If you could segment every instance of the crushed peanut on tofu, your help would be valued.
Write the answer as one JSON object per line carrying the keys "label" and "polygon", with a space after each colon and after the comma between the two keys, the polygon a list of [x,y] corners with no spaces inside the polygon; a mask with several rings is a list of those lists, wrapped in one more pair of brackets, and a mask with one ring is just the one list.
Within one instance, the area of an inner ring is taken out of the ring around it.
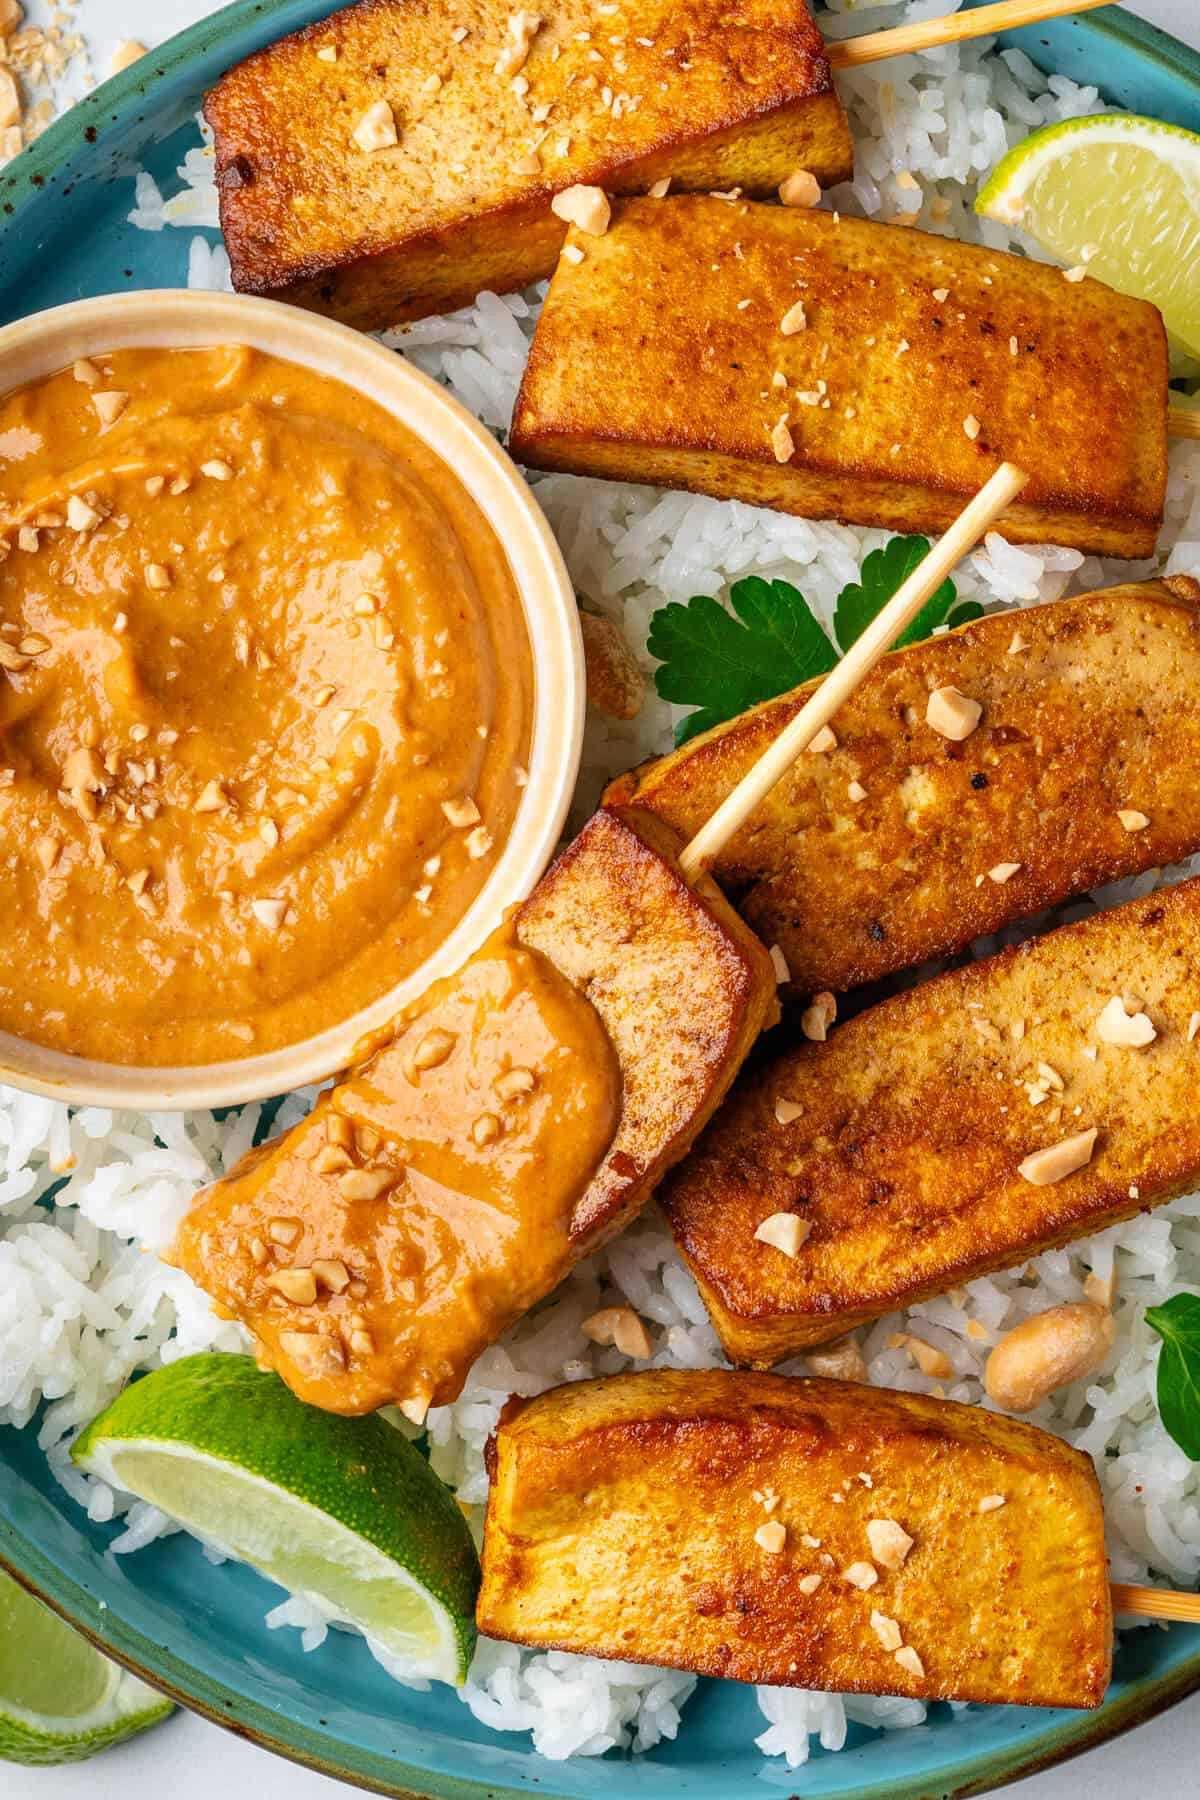
{"label": "crushed peanut on tofu", "polygon": [[1090,1128],[1026,1157],[1018,1166],[1018,1171],[1024,1179],[1035,1186],[1053,1185],[1091,1162],[1098,1133],[1097,1128]]}
{"label": "crushed peanut on tofu", "polygon": [[397,145],[400,139],[393,109],[387,100],[382,99],[372,103],[360,117],[351,134],[354,142],[361,151],[368,154]]}
{"label": "crushed peanut on tofu", "polygon": [[1119,1047],[1144,1048],[1157,1039],[1157,1030],[1144,1010],[1132,1010],[1121,995],[1113,995],[1097,1018],[1095,1031],[1102,1042]]}
{"label": "crushed peanut on tofu", "polygon": [[953,742],[961,742],[970,736],[978,726],[984,710],[979,702],[961,693],[956,687],[948,685],[933,690],[929,696],[926,712],[926,723],[941,736]]}
{"label": "crushed peanut on tofu", "polygon": [[577,183],[555,195],[551,202],[551,209],[557,217],[590,235],[601,236],[607,231],[611,216],[611,206],[603,190],[597,186]]}
{"label": "crushed peanut on tofu", "polygon": [[837,1014],[837,1000],[830,991],[822,991],[814,996],[810,1004],[801,1014],[801,1028],[805,1037],[814,1042],[826,1042],[829,1027],[835,1022]]}
{"label": "crushed peanut on tofu", "polygon": [[812,1224],[791,1213],[778,1212],[770,1215],[759,1224],[754,1234],[756,1240],[769,1245],[791,1259],[795,1258],[800,1248],[812,1231]]}

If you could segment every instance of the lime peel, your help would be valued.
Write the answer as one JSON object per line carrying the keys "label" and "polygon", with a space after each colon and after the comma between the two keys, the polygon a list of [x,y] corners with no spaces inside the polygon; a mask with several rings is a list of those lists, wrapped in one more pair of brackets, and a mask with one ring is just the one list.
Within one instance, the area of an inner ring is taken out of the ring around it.
{"label": "lime peel", "polygon": [[1194,274],[1200,263],[1200,136],[1181,127],[1137,115],[1107,114],[1062,121],[1033,132],[1004,157],[979,193],[974,208],[981,215],[1028,232],[1040,246],[1074,269],[1080,267],[1119,291],[1157,305],[1173,342],[1191,356],[1200,356],[1200,284]]}
{"label": "lime peel", "polygon": [[172,1703],[98,1651],[41,1602],[0,1571],[0,1758],[26,1765],[49,1765],[82,1760],[160,1721],[172,1711]]}
{"label": "lime peel", "polygon": [[479,1579],[478,1557],[462,1512],[418,1451],[378,1417],[346,1418],[307,1407],[273,1374],[259,1370],[249,1357],[207,1353],[180,1360],[131,1385],[81,1436],[71,1452],[79,1467],[159,1507],[211,1547],[247,1563],[294,1594],[313,1600],[332,1618],[356,1626],[405,1676],[462,1683],[475,1643],[474,1605]]}

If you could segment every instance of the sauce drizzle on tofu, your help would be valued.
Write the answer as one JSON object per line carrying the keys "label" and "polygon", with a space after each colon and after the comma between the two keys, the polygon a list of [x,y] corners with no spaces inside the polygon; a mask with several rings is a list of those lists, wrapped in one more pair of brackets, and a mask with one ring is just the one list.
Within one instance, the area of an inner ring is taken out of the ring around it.
{"label": "sauce drizzle on tofu", "polygon": [[352,1076],[321,1100],[307,1120],[265,1151],[255,1151],[183,1221],[173,1255],[226,1309],[250,1326],[262,1356],[304,1400],[333,1411],[358,1412],[396,1400],[419,1419],[431,1400],[455,1396],[474,1357],[566,1273],[572,1259],[569,1230],[573,1207],[602,1159],[616,1130],[622,1087],[616,1054],[594,1008],[547,958],[519,943],[512,921],[495,932],[457,975],[435,985]]}

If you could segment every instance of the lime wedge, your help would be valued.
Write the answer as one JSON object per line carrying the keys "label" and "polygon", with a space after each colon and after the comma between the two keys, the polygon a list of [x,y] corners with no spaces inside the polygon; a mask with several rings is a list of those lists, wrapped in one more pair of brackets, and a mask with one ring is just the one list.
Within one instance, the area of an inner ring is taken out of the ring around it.
{"label": "lime wedge", "polygon": [[1006,155],[980,192],[974,205],[981,215],[1027,230],[1041,246],[1069,265],[1079,266],[1121,292],[1148,300],[1158,306],[1174,342],[1193,358],[1200,355],[1200,136],[1180,127],[1133,115],[1103,115],[1065,121],[1036,131]]}
{"label": "lime wedge", "polygon": [[250,1565],[292,1593],[313,1600],[333,1619],[354,1625],[388,1656],[403,1676],[462,1683],[475,1645],[474,1604],[479,1582],[478,1557],[460,1508],[417,1449],[378,1417],[346,1418],[312,1408],[295,1398],[276,1375],[259,1370],[249,1357],[210,1353],[187,1357],[134,1383],[82,1433],[71,1453],[80,1467],[157,1506],[207,1544]]}
{"label": "lime wedge", "polygon": [[24,1764],[50,1764],[81,1760],[161,1720],[172,1711],[171,1703],[107,1658],[7,1575],[0,1571],[0,1758]]}

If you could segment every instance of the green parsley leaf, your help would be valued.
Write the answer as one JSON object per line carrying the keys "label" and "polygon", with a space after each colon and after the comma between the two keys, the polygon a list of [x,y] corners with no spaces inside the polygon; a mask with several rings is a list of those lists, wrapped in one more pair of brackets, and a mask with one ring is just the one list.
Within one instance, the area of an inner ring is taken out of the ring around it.
{"label": "green parsley leaf", "polygon": [[[834,618],[834,632],[842,653],[846,653],[929,551],[929,541],[923,536],[893,537],[885,546],[868,554],[862,565],[860,583],[847,585],[839,596]],[[944,623],[957,625],[982,616],[983,609],[977,602],[965,602],[956,607],[956,591],[953,581],[947,577],[895,641],[895,649],[922,640]]]}
{"label": "green parsley leaf", "polygon": [[1145,1320],[1163,1340],[1157,1371],[1157,1399],[1160,1416],[1168,1433],[1191,1460],[1200,1462],[1200,1296],[1178,1293],[1162,1305],[1145,1311]]}
{"label": "green parsley leaf", "polygon": [[799,590],[785,581],[751,577],[734,583],[730,591],[732,614],[709,596],[696,596],[686,604],[672,603],[656,611],[651,621],[647,647],[662,663],[655,676],[657,691],[667,701],[700,707],[683,722],[675,735],[678,743],[830,670],[837,661],[836,652]]}
{"label": "green parsley leaf", "polygon": [[[698,707],[676,729],[677,744],[832,669],[839,655],[800,591],[786,581],[750,577],[734,583],[730,590],[731,613],[706,595],[660,608],[652,617],[647,647],[662,663],[655,675],[657,692],[667,701]],[[845,587],[838,600],[833,624],[838,645],[843,654],[888,601],[930,548],[925,537],[896,537],[864,559],[860,582]],[[947,578],[896,641],[896,647],[919,641],[945,622],[954,626],[983,615],[977,602],[956,603],[955,585]]]}

